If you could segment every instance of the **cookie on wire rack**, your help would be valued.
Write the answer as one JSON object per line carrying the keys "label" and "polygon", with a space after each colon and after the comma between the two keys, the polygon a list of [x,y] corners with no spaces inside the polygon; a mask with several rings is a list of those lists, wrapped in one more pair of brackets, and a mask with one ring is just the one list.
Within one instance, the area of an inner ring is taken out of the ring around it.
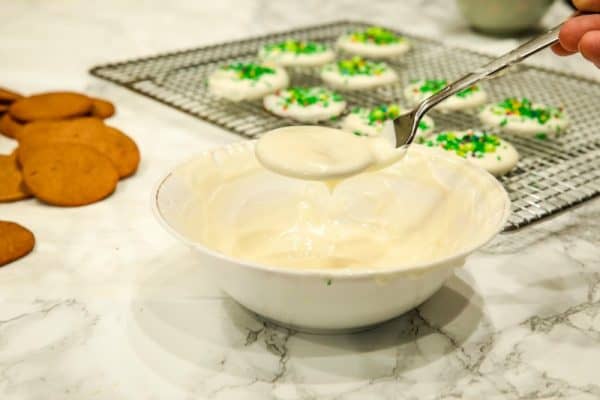
{"label": "cookie on wire rack", "polygon": [[209,91],[213,96],[236,102],[247,100],[256,100],[275,92],[288,86],[289,82],[289,77],[287,73],[283,68],[271,65],[250,63],[241,63],[237,62],[221,66],[208,77],[208,85]]}
{"label": "cookie on wire rack", "polygon": [[411,43],[405,37],[398,35],[384,28],[375,26],[372,26],[365,29],[355,31],[345,34],[338,38],[337,43],[338,48],[348,53],[374,59],[399,57],[411,49]]}
{"label": "cookie on wire rack", "polygon": [[[436,110],[445,112],[454,111],[467,110],[476,108],[484,104],[487,100],[487,94],[480,86],[476,85],[463,90],[445,100],[435,107]],[[404,95],[406,99],[411,105],[415,105],[425,99],[437,93],[448,85],[448,81],[444,79],[419,79],[411,82],[404,90]]]}
{"label": "cookie on wire rack", "polygon": [[294,88],[284,89],[265,97],[263,102],[266,109],[272,113],[279,116],[296,120],[301,122],[312,123],[331,119],[340,115],[344,110],[346,106],[346,102],[342,95],[328,89],[321,87],[292,87]]}
{"label": "cookie on wire rack", "polygon": [[333,50],[326,45],[317,42],[309,41],[301,41],[292,39],[288,39],[283,41],[264,45],[259,51],[258,57],[265,62],[274,64],[285,67],[309,67],[320,66],[329,63],[335,59],[335,54]]}
{"label": "cookie on wire rack", "polygon": [[322,80],[331,87],[342,90],[363,90],[370,89],[394,83],[398,80],[397,74],[387,63],[368,60],[358,56],[347,59],[343,59],[331,64],[326,65],[322,70],[321,75]]}

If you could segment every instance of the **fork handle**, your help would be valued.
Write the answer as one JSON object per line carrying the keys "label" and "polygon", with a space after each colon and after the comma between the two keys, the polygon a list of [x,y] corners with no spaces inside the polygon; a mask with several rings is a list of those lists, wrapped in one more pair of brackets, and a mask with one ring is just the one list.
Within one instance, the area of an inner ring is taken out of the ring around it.
{"label": "fork handle", "polygon": [[561,24],[551,29],[545,33],[536,37],[513,50],[494,60],[489,63],[482,66],[447,86],[439,92],[424,100],[419,107],[422,114],[449,97],[483,80],[492,78],[500,72],[514,64],[520,62],[524,59],[558,42],[558,35],[560,30],[564,23]]}

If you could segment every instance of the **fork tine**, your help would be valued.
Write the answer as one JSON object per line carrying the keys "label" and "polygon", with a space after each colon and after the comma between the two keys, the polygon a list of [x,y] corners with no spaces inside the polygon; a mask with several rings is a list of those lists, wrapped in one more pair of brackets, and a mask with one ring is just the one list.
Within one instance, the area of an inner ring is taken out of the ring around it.
{"label": "fork tine", "polygon": [[418,125],[418,121],[419,117],[414,110],[403,114],[394,119],[394,127],[396,142],[396,147],[400,147],[402,146],[409,145],[414,139]]}

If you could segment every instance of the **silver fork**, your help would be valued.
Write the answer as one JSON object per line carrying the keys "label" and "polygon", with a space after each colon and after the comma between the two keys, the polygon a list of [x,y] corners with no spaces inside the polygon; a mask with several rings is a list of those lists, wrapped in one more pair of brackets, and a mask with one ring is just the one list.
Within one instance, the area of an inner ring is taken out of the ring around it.
{"label": "silver fork", "polygon": [[420,119],[433,107],[449,97],[464,89],[468,88],[481,81],[495,77],[498,73],[540,51],[558,42],[558,34],[563,23],[536,37],[513,50],[468,74],[447,86],[439,92],[422,101],[411,111],[407,112],[394,119],[394,127],[396,142],[396,147],[408,146],[414,140]]}

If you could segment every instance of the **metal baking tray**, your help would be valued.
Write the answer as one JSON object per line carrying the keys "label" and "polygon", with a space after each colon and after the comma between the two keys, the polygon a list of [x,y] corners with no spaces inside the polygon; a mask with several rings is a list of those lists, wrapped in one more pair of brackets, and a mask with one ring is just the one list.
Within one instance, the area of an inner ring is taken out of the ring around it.
{"label": "metal baking tray", "polygon": [[[501,78],[484,83],[491,102],[511,96],[524,96],[538,102],[564,107],[571,120],[571,125],[566,134],[557,139],[545,140],[508,136],[522,157],[516,169],[500,179],[512,199],[512,212],[505,230],[517,229],[588,200],[600,194],[600,84],[584,78],[537,67],[518,65]],[[371,25],[363,22],[341,21],[247,39],[97,66],[91,69],[90,74],[117,84],[247,138],[254,138],[269,130],[296,123],[273,115],[264,110],[260,101],[235,103],[216,99],[209,94],[205,83],[208,75],[221,64],[237,61],[253,60],[261,45],[287,38],[310,39],[333,45],[337,37],[343,33]],[[350,109],[355,106],[367,106],[396,101],[403,103],[402,89],[410,80],[422,78],[457,78],[473,68],[490,60],[489,56],[463,49],[450,47],[434,40],[411,36],[391,29],[408,37],[413,42],[413,49],[399,60],[390,63],[400,76],[401,82],[374,90],[344,93]],[[480,124],[474,113],[460,112],[443,114],[433,110],[430,114],[435,120],[438,129],[456,129],[479,128]],[[321,84],[318,69],[290,69],[293,86]]]}

